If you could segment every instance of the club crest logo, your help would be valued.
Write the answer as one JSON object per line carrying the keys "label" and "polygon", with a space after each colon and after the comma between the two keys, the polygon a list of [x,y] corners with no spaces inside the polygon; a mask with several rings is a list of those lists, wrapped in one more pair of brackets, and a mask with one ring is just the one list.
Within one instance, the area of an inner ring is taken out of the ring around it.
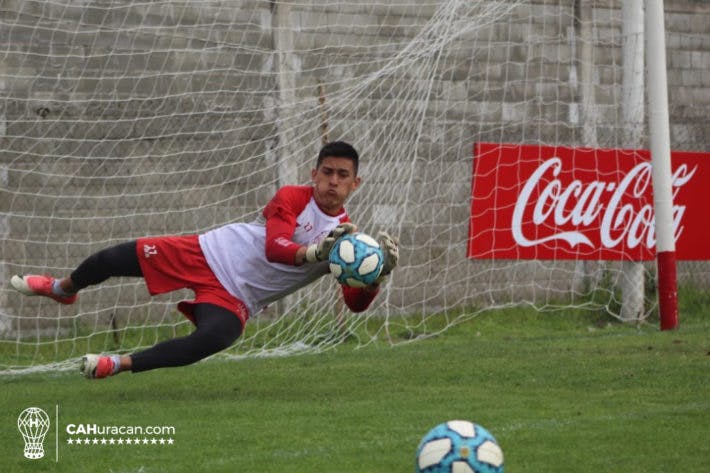
{"label": "club crest logo", "polygon": [[40,408],[36,407],[29,407],[20,413],[18,417],[17,425],[25,443],[24,452],[25,458],[32,459],[40,459],[44,457],[44,448],[43,443],[50,426],[50,420],[48,414]]}

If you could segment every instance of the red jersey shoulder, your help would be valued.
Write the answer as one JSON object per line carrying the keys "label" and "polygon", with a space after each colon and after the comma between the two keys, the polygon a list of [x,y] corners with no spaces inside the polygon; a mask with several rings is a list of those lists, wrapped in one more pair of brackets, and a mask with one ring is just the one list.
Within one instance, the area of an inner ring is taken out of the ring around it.
{"label": "red jersey shoulder", "polygon": [[272,215],[276,213],[280,213],[285,211],[293,215],[298,215],[305,209],[313,194],[313,188],[310,186],[284,186],[279,189],[271,200],[264,209],[263,214],[267,219]]}
{"label": "red jersey shoulder", "polygon": [[[307,206],[313,197],[313,186],[295,186],[286,186],[279,188],[272,199],[263,210],[263,216],[268,219],[272,216],[277,215],[284,216],[285,213],[295,217],[301,214]],[[341,208],[340,214],[333,216],[338,218],[340,223],[349,222],[351,221],[345,209]]]}

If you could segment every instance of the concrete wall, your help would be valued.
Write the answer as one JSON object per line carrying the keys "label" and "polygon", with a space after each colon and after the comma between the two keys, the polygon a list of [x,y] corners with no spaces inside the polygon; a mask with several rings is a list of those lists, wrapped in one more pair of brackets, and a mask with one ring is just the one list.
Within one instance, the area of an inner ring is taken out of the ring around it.
{"label": "concrete wall", "polygon": [[[545,285],[563,294],[573,268],[539,263],[472,263],[464,259],[470,188],[471,146],[474,141],[535,142],[584,145],[582,124],[575,118],[579,105],[576,54],[579,49],[572,2],[530,1],[517,6],[504,21],[482,26],[449,43],[437,57],[435,81],[417,81],[421,63],[378,75],[422,28],[436,9],[409,1],[378,2],[352,1],[323,8],[319,2],[278,5],[291,11],[279,24],[271,1],[244,0],[224,2],[114,4],[109,10],[101,2],[77,1],[51,2],[5,1],[0,12],[4,25],[0,30],[0,131],[2,143],[0,158],[0,319],[33,312],[51,320],[68,314],[67,309],[17,297],[5,284],[15,272],[65,273],[92,252],[110,244],[148,234],[200,232],[230,221],[252,219],[287,174],[305,182],[327,124],[328,137],[350,139],[363,151],[363,172],[370,190],[355,195],[350,210],[363,228],[394,227],[401,237],[405,265],[386,300],[393,307],[412,311],[411,302],[438,307],[534,296]],[[710,5],[700,1],[666,0],[672,142],[674,149],[710,150]],[[620,1],[594,1],[594,85],[599,146],[622,146],[620,120],[621,46]],[[167,317],[172,303],[149,305],[140,285],[112,286],[86,294],[78,311],[109,316],[117,306],[143,307],[149,317]],[[706,278],[708,269],[696,266],[680,275]],[[283,95],[284,73],[294,88]]]}

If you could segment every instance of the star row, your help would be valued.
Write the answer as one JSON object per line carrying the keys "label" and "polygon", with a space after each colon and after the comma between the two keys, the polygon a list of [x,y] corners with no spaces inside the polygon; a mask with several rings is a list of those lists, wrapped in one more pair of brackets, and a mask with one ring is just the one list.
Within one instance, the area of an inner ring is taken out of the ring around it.
{"label": "star row", "polygon": [[84,438],[70,438],[67,439],[67,445],[171,445],[175,443],[173,438],[125,438],[102,437]]}

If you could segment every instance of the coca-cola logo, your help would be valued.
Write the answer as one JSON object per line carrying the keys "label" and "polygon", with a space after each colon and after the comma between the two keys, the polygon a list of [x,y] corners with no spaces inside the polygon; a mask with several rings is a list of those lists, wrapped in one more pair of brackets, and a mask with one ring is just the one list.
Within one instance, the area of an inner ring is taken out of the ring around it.
{"label": "coca-cola logo", "polygon": [[[584,182],[575,178],[566,183],[559,177],[563,172],[563,161],[556,156],[543,162],[526,181],[516,201],[512,219],[512,231],[515,242],[520,246],[528,247],[558,240],[565,241],[571,249],[580,246],[595,247],[594,241],[599,241],[603,247],[611,249],[623,246],[631,250],[642,244],[650,249],[655,246],[654,211],[649,199],[652,181],[651,164],[647,162],[637,164],[619,181],[598,179]],[[678,166],[672,176],[674,194],[694,177],[697,167],[690,169],[685,165]],[[683,232],[682,219],[686,209],[685,205],[673,205],[673,225],[675,239]],[[553,230],[548,234],[540,236],[540,227]],[[571,226],[575,229],[563,231],[559,229]],[[598,238],[593,237],[592,232],[598,232]],[[531,224],[537,228],[531,232]]]}
{"label": "coca-cola logo", "polygon": [[671,229],[678,260],[710,260],[710,228],[704,203],[710,183],[710,153],[691,151],[671,151],[671,193],[654,196],[652,182],[653,169],[649,150],[639,150],[488,143],[477,143],[474,148],[474,160],[467,255],[472,258],[499,259],[573,259],[647,261],[653,259],[658,251],[654,199],[672,199]]}

